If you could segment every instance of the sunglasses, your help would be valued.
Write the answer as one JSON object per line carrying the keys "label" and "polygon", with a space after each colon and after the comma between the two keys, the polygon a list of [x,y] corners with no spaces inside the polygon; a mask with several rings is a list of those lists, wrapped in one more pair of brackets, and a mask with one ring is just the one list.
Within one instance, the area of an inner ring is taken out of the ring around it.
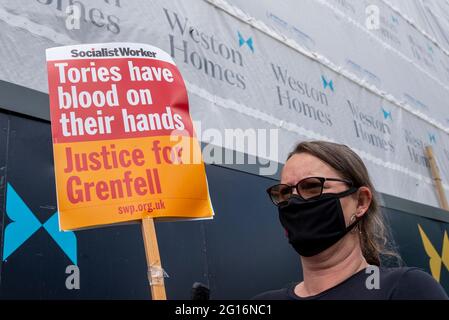
{"label": "sunglasses", "polygon": [[296,185],[278,184],[270,187],[266,190],[272,202],[277,206],[284,202],[287,202],[293,194],[293,190],[296,190],[297,194],[301,199],[306,200],[314,199],[319,198],[323,194],[324,184],[327,181],[334,181],[346,183],[349,187],[353,187],[353,182],[348,180],[335,178],[313,177],[310,177],[300,180]]}

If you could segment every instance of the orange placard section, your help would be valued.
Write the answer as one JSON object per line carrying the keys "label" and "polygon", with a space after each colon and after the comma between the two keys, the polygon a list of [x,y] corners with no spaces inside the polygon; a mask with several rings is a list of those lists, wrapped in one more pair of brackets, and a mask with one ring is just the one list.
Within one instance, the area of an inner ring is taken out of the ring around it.
{"label": "orange placard section", "polygon": [[204,218],[211,217],[210,202],[205,173],[204,164],[201,159],[198,141],[194,138],[183,136],[173,140],[168,136],[70,143],[59,143],[54,145],[55,166],[61,169],[56,173],[56,181],[58,192],[58,207],[60,211],[60,227],[64,230],[74,229],[97,225],[102,225],[141,219],[146,216],[157,218],[165,217]]}

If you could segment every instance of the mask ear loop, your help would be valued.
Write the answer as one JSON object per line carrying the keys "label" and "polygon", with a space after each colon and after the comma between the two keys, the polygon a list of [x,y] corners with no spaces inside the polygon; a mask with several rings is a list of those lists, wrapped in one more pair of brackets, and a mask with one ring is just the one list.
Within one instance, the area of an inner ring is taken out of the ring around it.
{"label": "mask ear loop", "polygon": [[352,228],[351,233],[355,233],[358,229],[360,235],[361,233],[362,235],[362,231],[360,230],[359,223],[361,219],[362,218],[358,219],[356,215],[357,214],[353,214],[350,219],[350,223],[349,228],[353,227]]}

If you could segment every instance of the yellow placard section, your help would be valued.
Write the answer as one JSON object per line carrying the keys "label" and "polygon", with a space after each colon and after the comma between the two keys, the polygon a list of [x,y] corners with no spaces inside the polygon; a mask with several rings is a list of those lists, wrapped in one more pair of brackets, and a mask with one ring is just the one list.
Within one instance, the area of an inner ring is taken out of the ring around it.
{"label": "yellow placard section", "polygon": [[141,219],[146,216],[157,218],[209,218],[214,214],[210,202],[204,164],[202,160],[198,140],[185,136],[174,139],[169,136],[155,136],[140,138],[54,144],[55,167],[59,168],[56,173],[56,181],[58,196],[58,206],[60,213],[60,229],[69,230]]}

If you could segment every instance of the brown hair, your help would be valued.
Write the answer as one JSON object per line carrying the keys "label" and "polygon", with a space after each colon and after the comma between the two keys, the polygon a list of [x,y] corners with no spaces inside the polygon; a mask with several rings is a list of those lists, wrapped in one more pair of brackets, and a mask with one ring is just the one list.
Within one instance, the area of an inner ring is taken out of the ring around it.
{"label": "brown hair", "polygon": [[322,141],[308,141],[299,143],[289,155],[288,159],[295,154],[302,153],[308,153],[318,158],[326,163],[341,174],[342,178],[347,179],[353,182],[355,187],[359,187],[364,186],[370,189],[373,195],[371,203],[367,211],[359,222],[358,227],[360,231],[360,242],[363,255],[369,264],[380,265],[381,258],[394,258],[397,262],[401,263],[400,256],[394,248],[390,232],[385,223],[384,218],[381,212],[378,199],[367,169],[365,165],[359,156],[355,152],[345,145]]}

